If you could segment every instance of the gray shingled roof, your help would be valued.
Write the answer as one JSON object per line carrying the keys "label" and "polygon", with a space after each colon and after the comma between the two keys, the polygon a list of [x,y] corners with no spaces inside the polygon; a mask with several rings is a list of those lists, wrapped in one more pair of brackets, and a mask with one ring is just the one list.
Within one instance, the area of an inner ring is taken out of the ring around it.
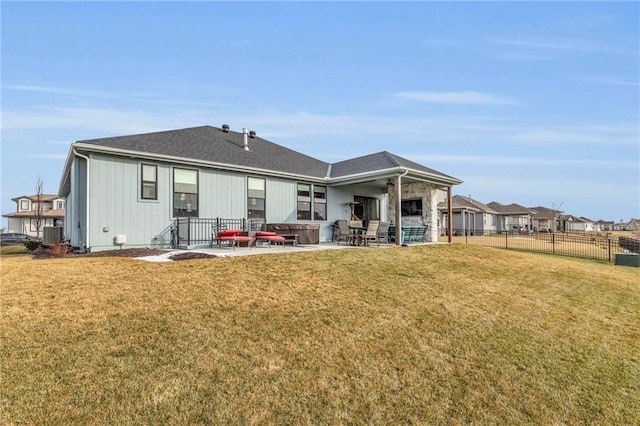
{"label": "gray shingled roof", "polygon": [[331,177],[335,178],[374,171],[397,168],[407,168],[426,173],[451,179],[456,179],[444,174],[386,151],[380,152],[339,162],[332,165]]}
{"label": "gray shingled roof", "polygon": [[195,160],[227,165],[245,167],[318,178],[325,178],[330,170],[331,178],[336,178],[389,169],[409,169],[447,179],[457,179],[385,151],[339,162],[332,165],[258,137],[249,138],[249,152],[243,149],[243,134],[235,131],[224,132],[222,129],[211,126],[197,127],[151,133],[77,141],[78,144],[100,146],[124,151]]}
{"label": "gray shingled roof", "polygon": [[560,211],[542,206],[536,207],[530,207],[529,209],[534,211],[535,213],[533,216],[534,219],[556,219],[560,216]]}
{"label": "gray shingled roof", "polygon": [[501,214],[508,215],[526,215],[534,213],[532,210],[518,204],[514,203],[508,205],[504,205],[497,202],[493,201],[487,204],[487,205],[494,210]]}
{"label": "gray shingled roof", "polygon": [[119,149],[122,150],[189,159],[240,166],[321,178],[326,176],[329,164],[268,141],[259,137],[249,138],[249,152],[243,149],[243,133],[231,131],[227,133],[211,125],[191,128],[134,135],[78,141],[79,143]]}
{"label": "gray shingled roof", "polygon": [[[499,213],[492,209],[488,206],[478,201],[466,196],[454,195],[452,198],[452,210],[466,209],[464,208],[477,210],[484,213],[495,214]],[[443,210],[449,209],[446,201],[443,202],[438,203],[438,209]]]}

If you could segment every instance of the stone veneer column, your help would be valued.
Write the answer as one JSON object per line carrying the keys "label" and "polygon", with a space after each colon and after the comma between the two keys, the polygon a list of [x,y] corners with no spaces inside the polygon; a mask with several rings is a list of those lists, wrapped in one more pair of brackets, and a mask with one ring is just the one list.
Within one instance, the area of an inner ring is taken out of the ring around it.
{"label": "stone veneer column", "polygon": [[438,242],[438,213],[437,206],[438,202],[437,197],[437,187],[432,186],[427,190],[429,195],[425,194],[425,198],[423,201],[423,209],[426,209],[425,223],[428,227],[428,231],[427,237],[428,241],[433,242]]}

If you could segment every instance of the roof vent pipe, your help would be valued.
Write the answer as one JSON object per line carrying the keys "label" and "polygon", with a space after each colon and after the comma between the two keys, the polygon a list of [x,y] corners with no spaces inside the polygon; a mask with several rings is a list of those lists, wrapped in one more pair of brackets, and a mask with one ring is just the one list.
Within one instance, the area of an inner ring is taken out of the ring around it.
{"label": "roof vent pipe", "polygon": [[244,148],[245,151],[249,151],[248,137],[249,133],[247,128],[243,128],[242,132],[243,136],[243,140]]}
{"label": "roof vent pipe", "polygon": [[256,132],[252,130],[250,131],[249,132],[249,137],[253,139],[254,138],[256,137]]}
{"label": "roof vent pipe", "polygon": [[230,129],[230,126],[227,124],[223,124],[222,127],[223,132],[228,133]]}

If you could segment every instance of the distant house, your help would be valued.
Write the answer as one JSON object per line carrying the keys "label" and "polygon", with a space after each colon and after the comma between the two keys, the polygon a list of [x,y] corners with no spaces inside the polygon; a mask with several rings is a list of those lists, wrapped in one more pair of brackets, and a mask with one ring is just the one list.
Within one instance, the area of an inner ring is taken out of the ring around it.
{"label": "distant house", "polygon": [[631,231],[635,232],[640,231],[640,219],[634,219],[636,218],[632,219],[625,225],[625,230]]}
{"label": "distant house", "polygon": [[599,231],[599,227],[594,221],[584,217],[580,217],[569,214],[567,215],[562,215],[559,220],[560,226],[560,230],[563,232],[590,232]]}
{"label": "distant house", "polygon": [[622,222],[622,221],[614,224],[614,231],[625,231],[628,224],[627,222]]}
{"label": "distant house", "polygon": [[463,181],[386,151],[334,163],[327,163],[268,141],[245,129],[237,133],[224,124],[221,128],[207,126],[143,134],[80,141],[72,144],[64,168],[58,195],[66,198],[66,233],[72,245],[96,251],[114,248],[114,239],[126,242],[126,246],[153,246],[166,244],[164,233],[179,219],[189,218],[194,221],[210,218],[244,219],[256,222],[313,224],[319,226],[319,241],[331,241],[334,221],[356,217],[365,221],[379,220],[405,224],[419,222],[428,227],[427,239],[436,241],[438,236],[437,194]]}
{"label": "distant house", "polygon": [[533,211],[532,220],[533,230],[541,232],[554,232],[559,231],[559,220],[561,216],[561,212],[559,210],[540,206],[536,207],[530,207],[529,209]]}
{"label": "distant house", "polygon": [[[475,200],[470,197],[456,195],[452,197],[452,208],[453,226],[454,234],[467,235],[483,235],[498,232],[499,214],[487,205]],[[442,218],[441,220],[444,225],[448,223],[448,202],[441,202],[438,206]]]}
{"label": "distant house", "polygon": [[[35,237],[41,237],[43,232],[44,227],[62,226],[65,218],[65,199],[54,194],[41,194],[40,196],[36,195],[25,195],[13,198],[12,199],[16,204],[16,211],[1,215],[8,219],[8,223],[7,232],[23,233]],[[41,206],[40,217],[38,213],[39,206]]]}
{"label": "distant house", "polygon": [[614,229],[614,221],[611,221],[599,220],[596,222],[600,229],[600,231],[607,232],[613,231]]}
{"label": "distant house", "polygon": [[498,232],[518,232],[529,231],[533,229],[533,217],[535,213],[534,210],[530,209],[514,203],[508,205],[504,205],[494,201],[487,204],[488,206],[499,214]]}

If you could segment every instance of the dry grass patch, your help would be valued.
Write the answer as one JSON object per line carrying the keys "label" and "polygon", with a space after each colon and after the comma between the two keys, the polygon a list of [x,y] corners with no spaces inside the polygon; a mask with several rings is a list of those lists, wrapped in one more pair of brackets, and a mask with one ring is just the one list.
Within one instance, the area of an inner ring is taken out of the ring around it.
{"label": "dry grass patch", "polygon": [[155,263],[117,258],[31,260],[27,257],[2,258],[2,267],[2,419],[18,424],[115,424],[128,423],[157,424],[276,423],[280,424],[403,423],[632,423],[640,417],[640,358],[636,344],[640,339],[640,271],[590,262],[458,245],[302,253]]}

